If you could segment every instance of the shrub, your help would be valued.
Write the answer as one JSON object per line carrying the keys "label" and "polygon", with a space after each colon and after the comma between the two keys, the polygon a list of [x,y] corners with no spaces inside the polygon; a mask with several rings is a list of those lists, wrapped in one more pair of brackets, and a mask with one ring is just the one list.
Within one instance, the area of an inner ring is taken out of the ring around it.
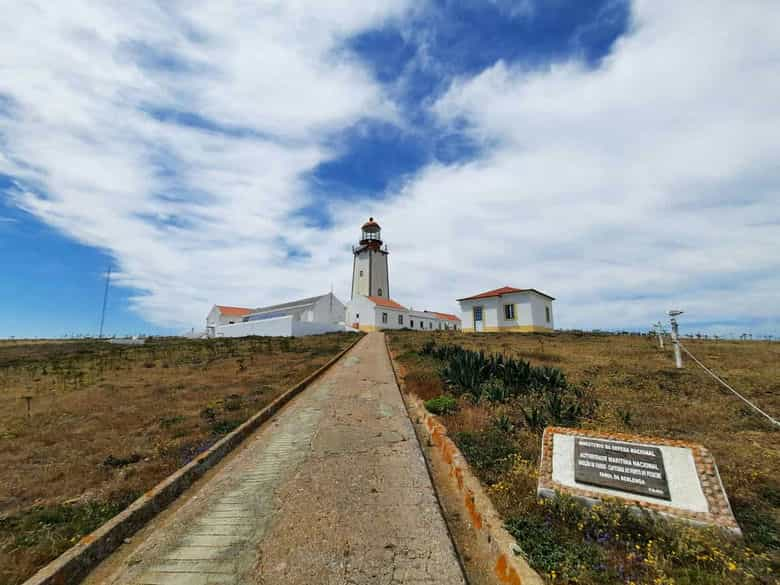
{"label": "shrub", "polygon": [[498,480],[502,473],[508,469],[512,461],[512,457],[518,449],[510,434],[496,427],[492,427],[481,431],[455,433],[453,439],[481,480],[491,485]]}
{"label": "shrub", "polygon": [[481,384],[479,390],[480,398],[494,402],[506,403],[512,396],[511,391],[507,388],[502,380],[494,378],[491,378]]}
{"label": "shrub", "polygon": [[457,403],[456,399],[450,396],[443,395],[431,399],[424,402],[425,408],[430,412],[437,415],[442,415],[451,413],[457,411]]}
{"label": "shrub", "polygon": [[223,406],[224,410],[229,411],[234,411],[242,409],[242,399],[241,395],[237,394],[231,394],[225,398],[223,402]]}
{"label": "shrub", "polygon": [[526,404],[521,407],[527,426],[538,433],[547,425],[576,426],[582,418],[590,416],[597,406],[588,391],[569,384],[563,371],[555,367],[530,365],[527,361],[502,355],[471,351],[456,345],[438,345],[432,340],[423,345],[420,353],[444,362],[439,373],[451,392],[457,395],[473,395],[492,402],[505,403],[517,397],[523,397]]}

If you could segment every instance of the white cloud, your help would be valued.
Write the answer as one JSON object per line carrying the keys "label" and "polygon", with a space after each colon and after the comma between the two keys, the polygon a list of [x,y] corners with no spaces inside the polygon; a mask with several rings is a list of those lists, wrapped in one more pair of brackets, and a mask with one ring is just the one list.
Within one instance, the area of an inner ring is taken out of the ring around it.
{"label": "white cloud", "polygon": [[[119,261],[118,283],[146,292],[133,301],[144,317],[162,325],[200,323],[210,303],[260,304],[293,293],[327,291],[330,264],[306,264],[312,278],[301,280],[299,266],[289,266],[281,239],[314,232],[289,218],[308,199],[300,177],[331,154],[322,146],[323,136],[367,116],[392,118],[396,112],[364,66],[338,48],[345,37],[404,14],[405,1],[375,3],[282,1],[258,3],[202,2],[97,4],[75,1],[49,3],[4,3],[3,12],[15,16],[0,23],[0,49],[4,64],[0,90],[11,116],[0,117],[0,172],[15,176],[24,186],[15,197],[16,203],[75,239],[109,250]],[[229,131],[209,131],[159,120],[178,112],[201,117]]]}
{"label": "white cloud", "polygon": [[780,135],[780,39],[773,24],[780,22],[780,6],[770,2],[717,2],[692,4],[654,1],[634,4],[631,31],[617,42],[611,55],[595,70],[577,61],[556,64],[544,71],[527,71],[501,62],[473,77],[458,80],[432,108],[444,123],[466,120],[485,150],[481,159],[457,166],[428,168],[386,206],[375,211],[391,229],[398,255],[396,293],[452,308],[452,298],[507,284],[537,287],[558,297],[558,325],[568,327],[646,326],[674,306],[687,309],[686,320],[725,322],[740,321],[775,332],[780,322],[780,259],[777,254],[780,219],[780,171],[776,138]]}
{"label": "white cloud", "polygon": [[[635,2],[631,28],[597,70],[572,59],[539,72],[499,63],[475,76],[457,80],[432,109],[444,125],[465,119],[483,150],[479,159],[451,166],[427,166],[400,191],[378,200],[331,204],[337,225],[324,231],[308,227],[290,214],[310,200],[302,176],[330,156],[322,137],[367,115],[394,119],[400,114],[360,63],[338,48],[347,36],[406,14],[404,3],[305,2],[243,3],[162,3],[88,4],[71,2],[13,4],[14,20],[0,23],[0,49],[5,64],[0,89],[13,116],[0,119],[0,172],[16,176],[30,189],[19,193],[17,203],[76,239],[110,250],[119,261],[119,282],[147,292],[133,301],[143,316],[159,324],[198,324],[213,302],[255,305],[326,290],[332,282],[342,296],[348,289],[352,244],[362,221],[370,214],[379,218],[391,249],[392,296],[414,307],[456,311],[455,297],[506,284],[537,287],[558,297],[557,322],[564,327],[646,326],[674,305],[698,321],[761,321],[760,327],[778,330],[780,265],[777,254],[780,201],[777,138],[780,134],[780,39],[773,29],[780,15],[777,2]],[[148,111],[187,111],[234,130],[226,133],[161,122]],[[289,263],[283,240],[310,253],[310,259]]]}

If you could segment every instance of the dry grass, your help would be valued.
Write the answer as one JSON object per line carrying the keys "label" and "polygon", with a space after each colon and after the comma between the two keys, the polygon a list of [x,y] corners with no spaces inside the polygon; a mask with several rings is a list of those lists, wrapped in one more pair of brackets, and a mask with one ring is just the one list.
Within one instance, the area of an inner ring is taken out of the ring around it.
{"label": "dry grass", "polygon": [[[713,452],[734,511],[750,546],[775,558],[767,566],[777,567],[780,535],[780,433],[684,356],[685,369],[676,371],[670,349],[659,350],[654,338],[639,336],[551,334],[544,335],[478,334],[434,334],[438,343],[454,343],[472,349],[520,357],[536,365],[548,365],[562,369],[573,384],[590,386],[599,402],[595,416],[583,423],[586,428],[689,440],[704,444]],[[534,505],[535,474],[541,438],[524,428],[523,416],[511,404],[501,405],[481,401],[475,406],[462,399],[460,411],[443,418],[451,432],[487,430],[503,415],[513,424],[513,431],[507,435],[517,455],[504,466],[505,474],[492,491],[496,505],[507,519]],[[741,341],[685,340],[692,353],[766,411],[780,417],[780,343]],[[423,380],[437,368],[434,362],[415,353],[431,334],[392,333],[391,344],[410,374]],[[706,582],[710,575],[705,571],[692,582]],[[715,582],[736,582],[721,576]],[[416,388],[413,377],[410,389]]]}
{"label": "dry grass", "polygon": [[[0,477],[0,584],[18,583],[67,547],[69,540],[77,539],[199,453],[278,396],[280,392],[314,371],[355,338],[344,333],[292,339],[247,338],[198,341],[175,339],[152,340],[143,346],[117,346],[91,341],[37,343],[3,342],[0,347],[0,467],[4,472]],[[32,396],[30,418],[23,396]]]}

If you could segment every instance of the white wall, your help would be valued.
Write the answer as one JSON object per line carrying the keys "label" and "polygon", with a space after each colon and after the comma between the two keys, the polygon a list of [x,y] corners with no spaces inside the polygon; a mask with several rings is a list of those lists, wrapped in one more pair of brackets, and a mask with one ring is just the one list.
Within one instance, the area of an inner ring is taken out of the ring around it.
{"label": "white wall", "polygon": [[361,325],[374,327],[377,325],[376,318],[375,304],[367,299],[365,296],[360,295],[355,297],[347,304],[346,315],[346,324],[352,326],[356,323]]}
{"label": "white wall", "polygon": [[[533,324],[554,329],[554,316],[553,312],[552,301],[548,298],[533,293],[529,294],[531,300],[533,315]],[[545,307],[549,307],[550,311],[550,321],[546,321],[546,316]]]}
{"label": "white wall", "polygon": [[371,280],[371,294],[368,296],[378,296],[384,298],[390,298],[389,293],[388,255],[378,251],[372,251]]}
{"label": "white wall", "polygon": [[330,293],[317,300],[313,308],[312,321],[322,323],[336,323],[345,322],[346,316],[346,306],[334,295]]}
{"label": "white wall", "polygon": [[358,254],[354,256],[354,269],[352,293],[352,297],[354,300],[358,295],[369,296],[369,254],[367,250],[363,250]]}
{"label": "white wall", "polygon": [[340,324],[336,323],[306,322],[301,321],[297,322],[293,322],[291,334],[295,337],[322,334],[332,332],[341,332],[345,331],[345,327]]}
{"label": "white wall", "polygon": [[244,322],[228,325],[216,326],[216,337],[228,337],[263,336],[281,336],[288,337],[293,334],[293,317],[288,315],[268,319]]}
{"label": "white wall", "polygon": [[[379,306],[375,306],[375,322],[377,327],[383,329],[400,329],[408,326],[408,312],[404,310],[393,309],[391,308]],[[387,323],[382,323],[382,317],[383,313],[386,313],[388,318]],[[403,317],[403,323],[399,325],[398,320],[399,315]]]}

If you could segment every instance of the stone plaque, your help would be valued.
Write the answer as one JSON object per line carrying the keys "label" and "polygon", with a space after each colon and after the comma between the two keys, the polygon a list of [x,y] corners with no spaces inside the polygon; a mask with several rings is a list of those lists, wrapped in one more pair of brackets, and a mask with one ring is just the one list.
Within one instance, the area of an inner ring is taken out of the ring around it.
{"label": "stone plaque", "polygon": [[615,498],[632,507],[638,507],[700,524],[719,526],[738,535],[742,533],[734,517],[713,458],[703,445],[682,440],[561,427],[547,427],[543,435],[537,492],[540,497],[552,498],[561,493],[577,498],[589,505],[607,498]]}
{"label": "stone plaque", "polygon": [[574,477],[576,482],[598,486],[667,500],[671,499],[662,453],[660,448],[641,444],[595,439],[584,437],[576,437],[574,453]]}

